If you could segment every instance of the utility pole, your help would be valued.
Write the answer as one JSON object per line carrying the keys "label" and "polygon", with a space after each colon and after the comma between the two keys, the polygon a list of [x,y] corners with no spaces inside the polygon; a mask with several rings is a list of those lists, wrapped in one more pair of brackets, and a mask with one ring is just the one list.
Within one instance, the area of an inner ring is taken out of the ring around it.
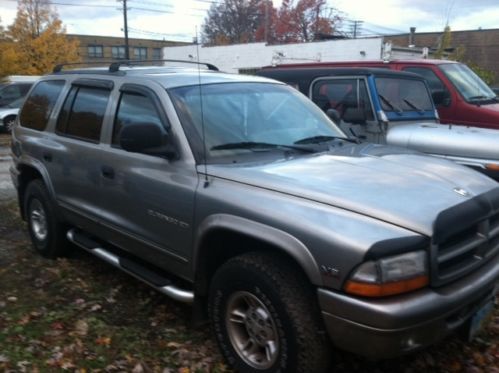
{"label": "utility pole", "polygon": [[128,8],[127,7],[127,0],[117,0],[119,1],[123,1],[123,6],[122,10],[123,10],[124,22],[124,26],[125,46],[125,59],[128,60],[130,59],[129,48],[128,30],[127,15]]}
{"label": "utility pole", "polygon": [[269,25],[269,4],[270,0],[264,0],[265,2],[265,16],[264,35],[264,40],[266,44],[268,43]]}
{"label": "utility pole", "polygon": [[356,39],[358,34],[360,34],[360,29],[362,25],[363,21],[359,20],[352,20],[350,21],[351,25],[350,25],[352,32],[354,40],[355,39]]}

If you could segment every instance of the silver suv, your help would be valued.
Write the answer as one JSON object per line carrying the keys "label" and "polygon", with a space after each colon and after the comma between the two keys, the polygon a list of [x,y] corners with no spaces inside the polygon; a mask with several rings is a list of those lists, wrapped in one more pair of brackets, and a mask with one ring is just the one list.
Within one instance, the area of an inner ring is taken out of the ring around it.
{"label": "silver suv", "polygon": [[497,182],[466,167],[406,150],[353,142],[303,95],[286,85],[264,78],[224,74],[216,71],[173,67],[124,67],[115,63],[108,69],[59,70],[43,78],[31,89],[12,134],[14,165],[10,171],[19,195],[19,203],[36,251],[51,258],[64,253],[67,240],[178,300],[193,303],[194,314],[209,317],[222,353],[235,370],[245,372],[320,372],[327,368],[330,345],[375,358],[393,357],[433,343],[452,331],[462,331],[472,338],[493,308],[499,271],[499,190]]}

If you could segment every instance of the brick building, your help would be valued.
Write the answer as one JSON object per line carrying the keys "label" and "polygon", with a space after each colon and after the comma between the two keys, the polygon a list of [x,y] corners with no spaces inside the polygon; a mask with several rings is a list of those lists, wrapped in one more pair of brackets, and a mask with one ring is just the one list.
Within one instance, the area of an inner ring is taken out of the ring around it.
{"label": "brick building", "polygon": [[[80,42],[79,53],[82,61],[93,61],[123,59],[125,58],[125,42],[123,37],[115,37],[88,35],[67,34],[68,39],[76,39]],[[189,43],[160,40],[145,39],[129,38],[129,51],[130,59],[142,60],[159,59],[163,58],[163,48],[169,46],[175,46],[188,45]]]}
{"label": "brick building", "polygon": [[[451,31],[451,43],[454,48],[460,47],[464,49],[463,62],[476,64],[480,67],[495,72],[495,85],[499,84],[499,29],[483,29],[481,30]],[[393,45],[403,46],[407,46],[411,44],[417,47],[428,47],[435,50],[439,47],[443,32],[426,32],[424,33],[411,33],[386,36],[384,41],[392,41]]]}

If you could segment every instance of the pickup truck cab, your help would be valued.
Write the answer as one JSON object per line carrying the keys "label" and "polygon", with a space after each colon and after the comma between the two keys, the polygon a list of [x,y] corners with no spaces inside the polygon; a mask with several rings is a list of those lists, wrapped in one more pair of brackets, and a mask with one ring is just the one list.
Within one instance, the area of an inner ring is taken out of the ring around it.
{"label": "pickup truck cab", "polygon": [[[466,65],[455,61],[428,59],[420,59],[418,60],[395,60],[385,61],[381,60],[369,61],[348,61],[284,65],[288,67],[302,68],[339,67],[360,67],[383,68],[399,71],[415,73],[424,77],[427,81],[431,90],[434,101],[437,107],[441,123],[448,123],[476,127],[499,129],[499,102],[495,94],[489,86]],[[271,66],[264,69],[272,69]]]}
{"label": "pickup truck cab", "polygon": [[474,337],[493,309],[499,275],[499,187],[495,181],[471,169],[446,160],[398,148],[352,141],[310,100],[286,84],[260,77],[225,74],[213,70],[156,66],[136,66],[137,61],[121,61],[106,68],[70,70],[59,69],[41,79],[30,91],[12,130],[13,165],[10,170],[35,252],[50,257],[64,254],[69,241],[176,300],[192,303],[196,315],[209,318],[221,351],[231,368],[240,372],[284,372],[319,373],[327,371],[332,345],[378,359],[396,356],[433,344],[454,330]]}
{"label": "pickup truck cab", "polygon": [[296,88],[306,95],[322,109],[332,115],[334,119],[345,132],[364,141],[399,146],[454,160],[459,163],[472,167],[499,180],[499,131],[491,129],[439,124],[439,117],[432,100],[428,85],[424,78],[417,74],[376,68],[349,68],[327,67],[322,64],[304,66],[284,65],[262,69],[256,74],[284,82]]}

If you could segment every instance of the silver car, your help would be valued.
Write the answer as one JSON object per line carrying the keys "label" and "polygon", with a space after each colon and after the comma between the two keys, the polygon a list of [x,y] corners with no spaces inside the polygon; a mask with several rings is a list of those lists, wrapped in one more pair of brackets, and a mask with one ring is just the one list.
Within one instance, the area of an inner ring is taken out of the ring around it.
{"label": "silver car", "polygon": [[36,251],[51,258],[63,253],[68,240],[177,300],[191,303],[199,320],[209,319],[222,353],[233,370],[245,372],[325,372],[331,357],[331,345],[373,358],[393,357],[434,343],[452,331],[461,330],[472,339],[493,309],[499,274],[499,187],[489,177],[452,162],[403,149],[353,142],[313,103],[291,87],[264,78],[224,74],[211,70],[159,67],[127,68],[116,62],[107,69],[57,70],[33,86],[12,133],[13,160],[11,175],[18,192],[20,208]]}

